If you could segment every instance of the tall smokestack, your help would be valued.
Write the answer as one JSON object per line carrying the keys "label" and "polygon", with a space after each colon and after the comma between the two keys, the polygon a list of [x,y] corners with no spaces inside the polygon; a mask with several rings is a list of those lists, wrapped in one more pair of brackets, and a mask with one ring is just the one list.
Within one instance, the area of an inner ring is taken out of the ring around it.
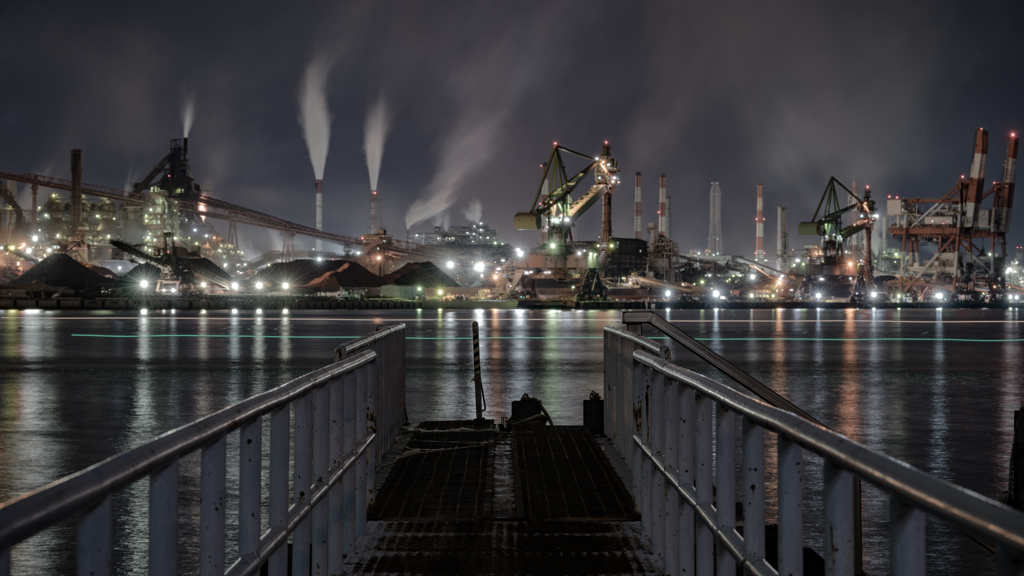
{"label": "tall smokestack", "polygon": [[668,225],[667,214],[666,199],[667,195],[666,180],[665,174],[661,174],[659,182],[659,194],[658,229],[659,233],[667,235],[667,229]]}
{"label": "tall smokestack", "polygon": [[370,207],[370,234],[377,234],[377,231],[383,227],[382,219],[379,214],[379,199],[377,190],[371,190]]}
{"label": "tall smokestack", "polygon": [[1002,182],[996,195],[993,230],[1000,233],[1008,232],[1012,207],[1015,184],[1015,166],[1018,154],[1019,139],[1015,133],[1011,133],[1007,141],[1007,148]]}
{"label": "tall smokestack", "polygon": [[754,257],[754,261],[765,261],[767,260],[764,248],[764,227],[763,204],[763,184],[757,184],[757,200],[756,223],[756,243]]}
{"label": "tall smokestack", "polygon": [[784,270],[784,265],[788,252],[788,235],[786,221],[786,207],[777,207],[777,263],[780,270]]}
{"label": "tall smokestack", "polygon": [[634,239],[642,239],[642,207],[641,184],[641,173],[637,172],[635,176],[635,199],[634,222]]}
{"label": "tall smokestack", "polygon": [[977,224],[982,196],[984,189],[984,174],[988,144],[988,132],[980,127],[976,132],[974,152],[965,202],[965,213],[963,225],[966,228],[972,228]]}
{"label": "tall smokestack", "polygon": [[76,236],[81,222],[82,192],[82,151],[74,148],[71,152],[71,162],[72,182],[71,201],[70,206],[71,210],[71,228],[70,235]]}
{"label": "tall smokestack", "polygon": [[[323,230],[322,213],[322,180],[318,179],[315,182],[315,197],[316,213],[315,217],[316,223],[316,228],[319,232]],[[318,238],[315,241],[315,247],[316,251],[322,251],[322,240]]]}
{"label": "tall smokestack", "polygon": [[708,244],[708,251],[712,254],[720,254],[722,250],[721,225],[721,191],[718,182],[712,182],[710,194],[710,226]]}
{"label": "tall smokestack", "polygon": [[671,228],[671,197],[666,194],[666,228],[665,235],[667,239],[672,239]]}

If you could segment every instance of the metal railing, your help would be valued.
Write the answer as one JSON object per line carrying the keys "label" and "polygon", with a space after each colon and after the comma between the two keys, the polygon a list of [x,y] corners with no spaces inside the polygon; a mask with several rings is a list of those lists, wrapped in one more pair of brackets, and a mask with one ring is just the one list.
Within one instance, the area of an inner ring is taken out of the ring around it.
{"label": "metal railing", "polygon": [[[649,325],[724,374],[758,398],[775,407],[791,412],[820,427],[828,429],[826,425],[792,402],[684,332],[663,317],[653,312],[624,311],[622,315],[623,322],[631,329],[641,333],[643,325]],[[854,504],[854,553],[855,575],[863,576],[862,490],[860,480],[855,478],[852,485]],[[624,457],[629,452],[623,452]]]}
{"label": "metal railing", "polygon": [[642,336],[616,327],[606,326],[604,330],[604,381],[603,385],[604,407],[604,430],[621,456],[627,459],[632,452],[632,436],[634,432],[634,418],[631,386],[623,384],[631,382],[633,366],[632,353],[637,350],[645,350],[667,360],[670,359],[668,348]]}
{"label": "metal railing", "polygon": [[[178,569],[179,461],[190,454],[200,452],[199,575],[256,575],[265,563],[271,576],[308,575],[313,565],[339,575],[345,555],[352,552],[357,538],[366,534],[366,509],[373,503],[376,466],[370,455],[381,453],[378,426],[394,431],[396,415],[404,412],[404,324],[387,328],[359,341],[366,349],[346,355],[344,359],[165,434],[152,441],[0,505],[0,576],[9,576],[12,546],[64,520],[76,519],[76,562],[78,575],[110,575],[113,571],[113,495],[148,477],[148,572],[152,575],[175,575]],[[238,520],[238,558],[226,564],[227,466],[228,435],[237,431],[239,448],[237,498]],[[267,516],[269,529],[261,533],[264,469],[269,477]],[[269,457],[263,453],[264,418],[269,418]],[[387,377],[377,377],[385,366]],[[291,536],[292,554],[286,549]]]}
{"label": "metal railing", "polygon": [[343,360],[368,349],[375,351],[382,360],[377,365],[377,397],[381,403],[379,407],[373,404],[370,408],[377,418],[376,432],[378,436],[378,440],[375,451],[375,465],[379,466],[382,462],[384,455],[401,433],[402,427],[407,424],[405,365],[406,327],[404,323],[377,326],[376,332],[340,345],[335,350],[335,361]]}
{"label": "metal railing", "polygon": [[[632,386],[634,429],[631,459],[634,497],[641,512],[642,531],[665,562],[666,573],[731,576],[739,563],[745,575],[803,574],[803,491],[804,449],[824,459],[825,562],[827,575],[854,576],[855,565],[853,480],[857,477],[887,493],[891,500],[891,573],[906,576],[925,575],[925,517],[933,516],[979,539],[996,545],[998,575],[1024,574],[1024,515],[985,497],[925,473],[784,410],[769,405],[640,349],[633,353]],[[778,570],[767,563],[765,536],[765,430],[777,434]],[[742,501],[744,513],[743,536],[736,531],[736,417],[742,419]]]}
{"label": "metal railing", "polygon": [[653,312],[625,311],[622,315],[623,323],[630,327],[638,327],[648,324],[728,376],[762,400],[773,406],[792,412],[821,427],[827,427],[801,408],[728,361],[678,328],[666,319]]}

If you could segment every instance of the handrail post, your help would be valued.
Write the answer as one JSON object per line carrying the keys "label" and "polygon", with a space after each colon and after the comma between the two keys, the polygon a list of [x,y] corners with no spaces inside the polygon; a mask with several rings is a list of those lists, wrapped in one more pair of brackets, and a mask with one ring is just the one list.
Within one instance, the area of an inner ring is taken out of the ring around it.
{"label": "handrail post", "polygon": [[854,507],[853,514],[854,536],[854,571],[856,576],[864,576],[863,563],[863,554],[862,495],[861,478],[853,477],[853,501]]}
{"label": "handrail post", "polygon": [[149,514],[149,575],[154,576],[175,576],[177,572],[178,484],[178,461],[176,458],[170,465],[150,475]]}
{"label": "handrail post", "polygon": [[[713,507],[713,422],[712,418],[713,400],[704,395],[696,395],[695,437],[696,475],[695,484],[697,501],[700,506],[709,509]],[[697,522],[696,537],[696,559],[695,574],[712,574],[714,570],[714,557],[713,553],[714,535],[711,528],[703,522]]]}
{"label": "handrail post", "polygon": [[890,537],[891,553],[891,574],[898,574],[902,576],[922,576],[926,575],[925,534],[925,517],[923,512],[905,504],[893,496],[890,500],[890,519],[891,533]]}
{"label": "handrail post", "polygon": [[[287,517],[289,497],[288,490],[290,418],[290,406],[286,405],[271,412],[271,425],[269,487],[269,528],[286,531],[288,523]],[[268,562],[269,576],[287,576],[287,544],[274,551]]]}
{"label": "handrail post", "polygon": [[[356,503],[355,492],[355,470],[349,469],[343,476],[341,482],[343,489],[343,553],[347,555],[353,552],[355,540],[355,520],[356,516],[355,507]],[[346,458],[356,452],[355,436],[357,407],[356,402],[356,385],[344,386],[344,443]]]}
{"label": "handrail post", "polygon": [[200,576],[219,576],[223,574],[226,567],[224,563],[225,552],[226,496],[226,436],[222,436],[211,444],[203,448],[201,454],[201,499]]}
{"label": "handrail post", "polygon": [[854,558],[853,501],[853,477],[851,473],[840,468],[826,458],[824,470],[825,491],[824,495],[825,511],[824,559],[827,566],[832,568],[831,576],[854,576],[855,563]]}
{"label": "handrail post", "polygon": [[[632,419],[636,434],[640,434],[642,427],[641,419],[642,409],[641,390],[643,378],[643,366],[639,361],[633,360],[631,395]],[[635,442],[631,442],[632,493],[634,505],[637,511],[641,513],[641,520],[643,511],[642,478],[642,464],[643,454],[641,448]]]}
{"label": "handrail post", "polygon": [[[664,563],[666,556],[666,506],[665,477],[652,466],[650,488],[652,539],[654,552]],[[652,453],[664,462],[664,427],[665,422],[663,410],[665,398],[664,392],[665,384],[665,377],[661,372],[653,371],[648,399],[650,407],[650,434],[647,442],[651,449]]]}
{"label": "handrail post", "polygon": [[[294,505],[300,505],[310,500],[312,465],[312,402],[311,393],[307,393],[295,401],[294,464],[293,497]],[[306,517],[295,529],[292,534],[293,549],[291,575],[296,576],[308,576],[310,568],[311,524],[310,518]]]}
{"label": "handrail post", "polygon": [[[333,382],[322,386],[313,392],[313,429],[312,452],[312,472],[311,479],[315,490],[322,489],[328,483],[330,462],[329,455],[330,444],[329,440],[330,428],[330,393]],[[314,576],[326,576],[329,556],[329,491],[327,501],[321,501],[313,507],[310,517],[312,522],[312,546],[311,569]]]}
{"label": "handrail post", "polygon": [[[677,472],[680,486],[693,488],[695,461],[694,457],[695,437],[694,431],[695,413],[695,397],[694,390],[677,382],[678,400],[679,429],[676,438],[678,442],[677,453]],[[679,575],[694,575],[695,547],[695,511],[691,506],[681,503],[682,510],[679,519]]]}
{"label": "handrail post", "polygon": [[112,506],[112,495],[107,492],[96,506],[84,513],[79,519],[77,525],[77,575],[82,576],[108,576],[113,573],[112,558],[113,543],[112,538],[113,529]]}
{"label": "handrail post", "polygon": [[[357,541],[366,534],[366,524],[368,500],[367,490],[368,450],[356,461],[354,473],[356,482],[355,500],[355,536]],[[367,429],[368,406],[367,385],[366,375],[369,367],[365,366],[357,370],[355,382],[355,394],[356,398],[355,407],[356,414],[355,431],[355,445],[360,446],[365,442],[368,434]]]}
{"label": "handrail post", "polygon": [[247,561],[259,554],[261,522],[261,484],[262,462],[262,418],[256,418],[241,426],[239,440],[239,478],[238,541],[239,557]]}
{"label": "handrail post", "polygon": [[[680,404],[677,392],[681,385],[663,376],[664,388],[662,402],[664,409],[663,441],[664,445],[664,461],[667,469],[673,478],[679,479],[678,445],[680,444]],[[666,481],[664,485],[665,513],[665,570],[670,574],[675,574],[679,564],[679,530],[682,513],[679,495],[671,483]]]}
{"label": "handrail post", "polygon": [[[648,541],[653,547],[654,513],[652,486],[652,477],[655,473],[653,463],[649,458],[641,456],[641,523],[644,534]],[[651,404],[651,384],[653,369],[647,366],[642,366],[642,377],[639,402],[640,408],[641,439],[649,446],[651,442],[651,420],[650,416]]]}
{"label": "handrail post", "polygon": [[[344,553],[343,548],[343,513],[344,499],[342,483],[336,483],[330,490],[328,494],[329,524],[328,570],[329,574],[340,574],[343,568]],[[331,382],[330,411],[331,426],[330,451],[330,459],[332,467],[340,465],[345,460],[344,433],[344,389],[354,384],[355,374],[345,374],[340,381]]]}
{"label": "handrail post", "polygon": [[780,575],[796,575],[803,574],[803,534],[802,447],[781,435],[777,435],[778,463],[778,566]]}
{"label": "handrail post", "polygon": [[752,422],[746,417],[742,417],[743,448],[743,477],[742,492],[744,496],[744,555],[747,561],[753,562],[765,558],[765,505],[764,501],[765,475],[764,429]]}
{"label": "handrail post", "polygon": [[[735,530],[735,415],[730,408],[718,402],[716,413],[716,498],[716,523],[720,533]],[[724,545],[717,547],[716,575],[721,576],[735,576],[735,561]]]}

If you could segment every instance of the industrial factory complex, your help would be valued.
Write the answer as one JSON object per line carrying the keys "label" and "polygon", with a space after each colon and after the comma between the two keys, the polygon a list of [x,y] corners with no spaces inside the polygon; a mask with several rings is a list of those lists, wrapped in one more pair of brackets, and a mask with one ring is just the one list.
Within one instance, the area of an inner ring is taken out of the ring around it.
{"label": "industrial factory complex", "polygon": [[[70,179],[0,171],[0,308],[143,308],[155,301],[180,308],[410,306],[724,307],[729,306],[1014,306],[1021,296],[1021,247],[1008,260],[1006,238],[1010,225],[1019,137],[1008,133],[1000,179],[985,180],[990,133],[978,128],[968,169],[949,189],[924,197],[878,192],[830,178],[816,206],[778,206],[775,254],[764,242],[763,184],[752,182],[748,190],[731,191],[733,208],[748,204],[755,223],[749,254],[723,253],[721,186],[711,181],[707,250],[683,253],[673,238],[668,175],[657,177],[658,222],[643,222],[643,196],[641,172],[635,172],[633,229],[629,235],[612,235],[612,197],[621,184],[620,168],[607,141],[597,152],[581,153],[556,143],[548,154],[532,202],[500,222],[435,227],[432,232],[392,234],[383,227],[379,190],[370,190],[368,229],[345,235],[323,231],[322,177],[314,181],[315,225],[311,227],[217,199],[202,188],[190,168],[188,138],[172,140],[169,151],[140,182],[125,190],[85,182],[82,149],[70,152]],[[258,255],[239,250],[239,224],[279,232],[280,248]],[[599,238],[575,238],[575,223],[599,204],[602,224]],[[534,245],[514,246],[501,241],[504,225],[537,232]],[[787,231],[787,212],[798,217],[799,243]],[[18,204],[18,188],[31,190],[32,206]],[[696,215],[686,214],[687,225],[697,225]],[[686,205],[694,206],[694,194],[687,194]]]}

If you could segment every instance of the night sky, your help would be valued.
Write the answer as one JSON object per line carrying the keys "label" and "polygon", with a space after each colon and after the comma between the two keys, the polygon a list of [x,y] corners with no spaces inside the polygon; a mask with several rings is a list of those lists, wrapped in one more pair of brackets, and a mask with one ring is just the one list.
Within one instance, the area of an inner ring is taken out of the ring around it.
{"label": "night sky", "polygon": [[[765,184],[766,249],[775,250],[775,206],[787,206],[792,246],[816,242],[796,235],[796,222],[810,218],[829,176],[871,185],[877,199],[886,195],[940,197],[969,169],[974,131],[979,125],[991,130],[987,180],[999,179],[1007,132],[1024,128],[1023,3],[925,2],[687,3],[679,2],[328,2],[316,10],[279,3],[80,3],[0,2],[0,170],[69,177],[69,149],[83,148],[84,182],[120,188],[138,180],[167,153],[170,138],[182,137],[182,105],[194,97],[196,118],[190,134],[191,165],[198,181],[216,197],[312,226],[314,218],[313,169],[298,118],[297,88],[311,60],[330,62],[326,100],[333,118],[325,172],[325,229],[353,236],[367,231],[369,182],[363,150],[364,122],[371,105],[383,96],[393,114],[379,181],[387,229],[404,238],[408,207],[417,199],[441,198],[448,211],[414,225],[412,232],[429,231],[437,220],[466,225],[465,209],[476,199],[482,203],[482,218],[510,243],[527,248],[539,235],[512,231],[512,215],[528,208],[553,141],[595,156],[609,139],[623,179],[614,199],[613,234],[632,237],[633,173],[644,173],[644,223],[656,221],[657,175],[666,173],[673,202],[672,231],[683,252],[707,246],[710,182],[721,182],[725,252],[753,255],[756,183]],[[243,249],[264,250],[281,244],[278,234],[244,229]],[[576,226],[576,239],[594,239],[600,230],[599,204]],[[1008,238],[1010,245],[1024,243],[1024,216],[1017,215]],[[20,187],[22,206],[30,205],[28,188]]]}

